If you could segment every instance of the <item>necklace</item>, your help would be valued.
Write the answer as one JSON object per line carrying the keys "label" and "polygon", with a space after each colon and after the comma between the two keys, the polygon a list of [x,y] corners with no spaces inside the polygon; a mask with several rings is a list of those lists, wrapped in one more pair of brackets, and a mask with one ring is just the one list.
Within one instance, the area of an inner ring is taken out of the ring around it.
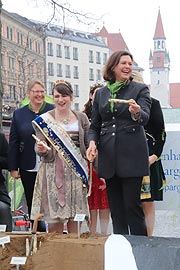
{"label": "necklace", "polygon": [[62,116],[61,115],[56,109],[55,112],[55,119],[60,122],[66,125],[68,125],[70,123],[71,119],[71,111],[68,111],[64,117]]}
{"label": "necklace", "polygon": [[68,117],[66,118],[60,118],[60,120],[63,124],[68,125],[70,121],[70,118]]}
{"label": "necklace", "polygon": [[59,115],[59,118],[60,122],[66,125],[68,125],[69,124],[71,119],[70,118],[70,111],[66,117],[60,117]]}

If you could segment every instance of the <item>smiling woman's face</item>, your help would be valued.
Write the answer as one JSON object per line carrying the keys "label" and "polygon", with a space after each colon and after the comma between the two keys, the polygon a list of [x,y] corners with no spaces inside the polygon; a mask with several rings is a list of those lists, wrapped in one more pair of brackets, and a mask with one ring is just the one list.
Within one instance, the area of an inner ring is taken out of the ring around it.
{"label": "smiling woman's face", "polygon": [[123,81],[129,79],[132,73],[132,67],[133,63],[131,57],[128,55],[123,55],[123,57],[122,55],[118,64],[114,69],[114,70],[116,81],[117,82]]}
{"label": "smiling woman's face", "polygon": [[30,100],[30,103],[33,105],[41,105],[43,102],[45,98],[45,89],[39,84],[34,84],[34,85],[30,91],[29,90],[28,96]]}
{"label": "smiling woman's face", "polygon": [[62,111],[67,111],[69,110],[71,106],[72,96],[66,94],[62,94],[58,92],[58,91],[54,89],[54,95],[53,93],[54,101],[55,105],[58,110],[60,111],[64,110]]}

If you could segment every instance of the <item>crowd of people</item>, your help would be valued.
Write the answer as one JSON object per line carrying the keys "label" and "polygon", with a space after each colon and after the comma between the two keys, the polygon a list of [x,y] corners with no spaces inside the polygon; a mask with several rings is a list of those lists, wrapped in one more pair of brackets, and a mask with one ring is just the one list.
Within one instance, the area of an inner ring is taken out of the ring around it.
{"label": "crowd of people", "polygon": [[[74,219],[77,214],[84,214],[91,233],[97,233],[97,221],[99,216],[100,233],[107,234],[110,218],[112,219],[113,233],[118,234],[128,234],[149,236],[153,235],[155,216],[154,200],[163,200],[163,185],[165,178],[160,158],[166,138],[163,115],[159,101],[151,97],[148,87],[143,81],[139,81],[133,72],[133,55],[127,51],[118,51],[111,54],[104,67],[103,74],[104,84],[98,83],[90,87],[89,98],[82,111],[74,111],[71,107],[73,99],[73,89],[71,84],[64,80],[57,80],[53,86],[53,96],[54,104],[45,103],[45,88],[41,81],[35,80],[29,82],[27,86],[27,95],[29,99],[29,104],[14,111],[10,130],[9,145],[3,133],[0,133],[0,169],[8,169],[15,180],[21,179],[26,197],[29,216],[32,222],[42,212],[43,220],[48,221],[49,232],[63,233],[65,225],[69,233],[76,233],[78,228]],[[0,224],[7,224],[7,232],[12,230],[11,202],[6,185],[6,180],[1,171],[0,176]],[[142,198],[144,179],[146,179],[146,196]],[[39,232],[44,230],[44,221],[38,227]]]}

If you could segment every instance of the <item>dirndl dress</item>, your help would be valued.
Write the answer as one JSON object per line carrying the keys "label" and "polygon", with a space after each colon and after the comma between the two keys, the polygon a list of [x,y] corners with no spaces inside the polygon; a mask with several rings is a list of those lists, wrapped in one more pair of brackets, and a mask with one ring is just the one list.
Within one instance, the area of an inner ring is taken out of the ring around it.
{"label": "dirndl dress", "polygon": [[[147,199],[143,199],[142,201],[162,201],[163,199],[163,186],[165,185],[166,181],[166,180],[162,164],[161,162],[161,158],[158,158],[150,167],[150,188],[151,198]],[[153,153],[153,148],[154,138],[148,134],[146,134],[147,138],[148,145],[149,149],[149,155],[152,155]]]}

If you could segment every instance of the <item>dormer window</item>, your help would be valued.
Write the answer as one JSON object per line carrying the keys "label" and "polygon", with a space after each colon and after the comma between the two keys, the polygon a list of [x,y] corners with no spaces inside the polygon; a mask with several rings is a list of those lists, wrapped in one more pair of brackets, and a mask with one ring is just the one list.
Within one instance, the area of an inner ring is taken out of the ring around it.
{"label": "dormer window", "polygon": [[157,62],[160,62],[161,60],[160,56],[157,56]]}

